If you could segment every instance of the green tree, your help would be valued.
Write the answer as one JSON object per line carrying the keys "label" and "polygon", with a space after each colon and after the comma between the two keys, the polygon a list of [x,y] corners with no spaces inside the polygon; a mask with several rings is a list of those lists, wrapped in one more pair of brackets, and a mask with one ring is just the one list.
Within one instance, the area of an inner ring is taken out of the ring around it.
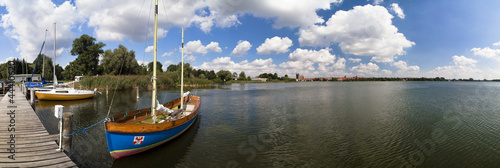
{"label": "green tree", "polygon": [[215,70],[211,70],[208,74],[207,72],[206,78],[207,76],[208,80],[212,80],[216,78],[217,78],[217,76],[215,72],[213,71]]}
{"label": "green tree", "polygon": [[95,75],[95,71],[99,63],[99,55],[105,53],[102,49],[105,45],[103,42],[95,43],[96,39],[84,33],[80,38],[76,38],[73,42],[71,51],[71,55],[79,57],[72,62],[75,62],[75,70],[79,73],[87,75]]}
{"label": "green tree", "polygon": [[176,65],[172,64],[167,67],[167,72],[175,72],[179,69],[181,68]]}
{"label": "green tree", "polygon": [[59,79],[66,79],[63,77],[63,73],[64,69],[58,64],[55,66],[56,70],[56,77]]}
{"label": "green tree", "polygon": [[[150,62],[148,65],[148,72],[149,74],[153,74],[153,62]],[[157,72],[163,72],[162,67],[164,66],[159,62],[157,60],[156,64],[157,62]]]}
{"label": "green tree", "polygon": [[[190,77],[192,73],[192,68],[189,63],[184,63],[184,77],[187,78],[185,77]],[[182,65],[182,64],[180,61],[177,66],[178,68],[178,75],[180,76]]]}
{"label": "green tree", "polygon": [[118,48],[113,50],[109,49],[104,52],[103,58],[101,62],[101,66],[104,74],[116,75],[120,74],[120,70],[122,74],[127,75],[131,75],[138,74],[139,68],[138,70],[139,66],[135,58],[135,53],[132,49],[130,52],[127,48],[120,44]]}
{"label": "green tree", "polygon": [[232,76],[233,78],[237,78],[238,76],[237,72],[233,72]]}
{"label": "green tree", "polygon": [[[73,62],[71,62],[65,67],[63,72],[60,74],[62,75],[64,79],[69,80],[74,80],[74,77],[77,76],[82,76],[83,74],[79,72],[78,71],[76,67],[74,60]],[[57,74],[56,75],[57,77]]]}
{"label": "green tree", "polygon": [[217,72],[217,76],[223,81],[227,81],[232,80],[232,75],[230,71],[226,70],[221,70]]}
{"label": "green tree", "polygon": [[[38,58],[38,64],[36,58],[31,65],[30,64],[31,69],[35,68],[35,64],[37,63],[36,67],[35,74],[42,74],[42,68],[45,68],[43,76],[46,79],[52,79],[53,77],[53,68],[52,59],[49,57],[43,54],[41,54]],[[45,62],[44,64],[43,59],[45,56]]]}
{"label": "green tree", "polygon": [[201,79],[206,79],[205,75],[204,74],[200,74],[199,77]]}
{"label": "green tree", "polygon": [[8,72],[8,68],[9,64],[6,62],[2,64],[0,64],[0,79],[7,79],[9,75]]}
{"label": "green tree", "polygon": [[267,78],[270,76],[266,73],[263,73],[258,76],[260,78]]}
{"label": "green tree", "polygon": [[239,75],[238,81],[239,80],[247,80],[246,75],[244,71],[241,71]]}
{"label": "green tree", "polygon": [[148,73],[148,69],[147,65],[143,64],[142,64],[138,66],[138,69],[137,74],[143,75],[147,75]]}

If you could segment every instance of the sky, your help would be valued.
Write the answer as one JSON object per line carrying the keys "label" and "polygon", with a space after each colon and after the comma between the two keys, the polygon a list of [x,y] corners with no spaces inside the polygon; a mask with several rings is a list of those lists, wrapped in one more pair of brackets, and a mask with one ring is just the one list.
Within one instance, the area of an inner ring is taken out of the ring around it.
{"label": "sky", "polygon": [[[181,61],[181,28],[184,28],[184,60],[196,69],[215,70],[228,70],[238,73],[242,71],[251,76],[256,76],[262,73],[276,73],[280,76],[289,75],[293,78],[297,72],[307,78],[320,77],[360,76],[365,77],[431,77],[489,79],[500,79],[500,18],[500,1],[492,0],[480,0],[472,2],[468,0],[307,0],[182,0],[159,0],[158,61],[166,67]],[[5,62],[14,58],[26,59],[31,62],[35,59],[44,41],[46,45],[43,51],[46,55],[54,56],[54,31],[56,35],[56,63],[64,67],[77,58],[70,54],[72,41],[82,35],[87,34],[106,44],[103,50],[114,49],[121,44],[135,52],[138,63],[148,63],[152,61],[154,1],[148,0],[75,0],[71,1],[55,0],[0,0],[0,32],[0,62]]]}

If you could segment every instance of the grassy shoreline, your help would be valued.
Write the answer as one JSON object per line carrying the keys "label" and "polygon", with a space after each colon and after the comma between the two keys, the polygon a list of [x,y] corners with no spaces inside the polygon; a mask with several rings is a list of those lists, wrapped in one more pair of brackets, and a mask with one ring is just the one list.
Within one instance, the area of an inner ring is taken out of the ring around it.
{"label": "grassy shoreline", "polygon": [[[84,78],[80,83],[75,85],[75,88],[79,88],[81,84],[83,88],[96,88],[99,90],[106,90],[107,87],[110,90],[130,90],[134,89],[138,87],[143,90],[152,90],[151,81],[151,75],[125,75],[119,76],[105,75],[103,76],[99,76],[88,78]],[[158,89],[164,89],[180,87],[180,81],[172,75],[157,75],[157,85]],[[204,87],[211,86],[214,82],[209,80],[188,78],[184,80],[184,86],[191,87]]]}
{"label": "grassy shoreline", "polygon": [[[83,78],[81,82],[75,84],[75,88],[80,88],[80,84],[82,89],[92,89],[96,88],[101,91],[108,89],[111,90],[132,90],[138,87],[142,90],[152,90],[151,79],[151,75],[124,75],[120,76],[108,75],[104,75],[102,76],[98,76]],[[214,84],[252,83],[272,83],[295,82],[294,81],[271,80],[266,82],[260,81],[236,80],[232,80],[224,82],[219,79],[212,80],[195,78],[184,78],[184,86],[187,87],[197,88],[200,87],[210,87]],[[157,76],[157,85],[158,89],[163,89],[180,88],[180,80],[177,75],[173,74],[162,74]]]}

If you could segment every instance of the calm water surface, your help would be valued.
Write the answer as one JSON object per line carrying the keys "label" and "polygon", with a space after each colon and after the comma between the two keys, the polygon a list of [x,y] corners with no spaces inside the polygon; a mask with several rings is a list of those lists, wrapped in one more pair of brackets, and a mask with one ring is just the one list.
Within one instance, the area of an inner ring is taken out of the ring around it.
{"label": "calm water surface", "polygon": [[[403,167],[407,166],[430,167],[500,167],[500,83],[488,82],[306,82],[301,83],[237,84],[216,86],[211,89],[189,89],[202,98],[202,104],[199,118],[191,128],[181,136],[161,146],[147,152],[118,160],[112,159],[107,150],[103,123],[86,131],[85,137],[81,134],[73,137],[71,157],[82,167],[335,167]],[[51,134],[57,134],[57,120],[53,116],[53,105],[64,104],[66,112],[74,112],[74,129],[90,126],[106,117],[114,93],[110,92],[107,99],[105,93],[89,100],[66,102],[52,102],[40,101],[35,110]],[[110,113],[113,114],[150,106],[151,92],[142,92],[138,103],[135,91],[116,92]],[[165,90],[159,92],[159,100],[166,101],[178,97],[178,90]]]}

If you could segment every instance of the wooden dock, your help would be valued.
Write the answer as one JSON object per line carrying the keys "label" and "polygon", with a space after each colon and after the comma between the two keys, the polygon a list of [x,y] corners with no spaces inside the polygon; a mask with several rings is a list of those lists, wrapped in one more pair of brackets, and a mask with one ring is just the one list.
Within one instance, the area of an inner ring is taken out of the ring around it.
{"label": "wooden dock", "polygon": [[[57,135],[49,135],[49,134],[28,102],[18,86],[14,86],[14,104],[11,104],[9,94],[10,92],[6,93],[0,102],[0,167],[77,167],[75,163],[63,152],[55,151],[59,148],[55,141],[60,137]],[[15,110],[15,114],[11,115],[13,110]],[[11,152],[13,148],[16,152]]]}

